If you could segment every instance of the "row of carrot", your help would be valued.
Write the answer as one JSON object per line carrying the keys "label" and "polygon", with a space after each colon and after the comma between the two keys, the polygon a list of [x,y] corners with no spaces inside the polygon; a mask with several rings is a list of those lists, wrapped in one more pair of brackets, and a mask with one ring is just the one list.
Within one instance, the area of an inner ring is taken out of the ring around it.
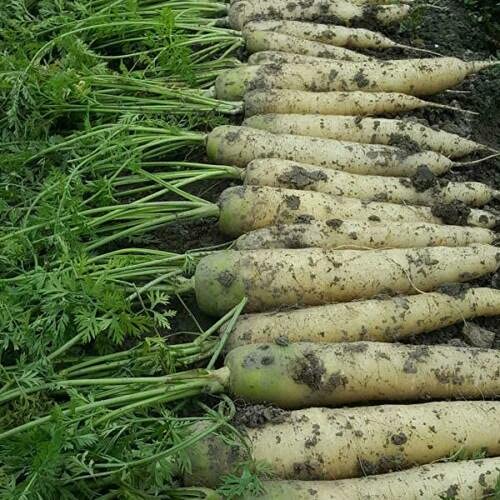
{"label": "row of carrot", "polygon": [[[131,351],[82,360],[41,385],[7,388],[4,402],[41,391],[54,392],[61,401],[62,415],[84,420],[94,406],[111,409],[94,421],[97,429],[130,412],[201,394],[230,394],[249,403],[269,402],[287,410],[263,409],[264,426],[241,425],[247,447],[234,447],[202,424],[193,435],[210,434],[207,440],[194,444],[180,470],[188,484],[215,486],[225,473],[239,472],[235,462],[268,461],[277,481],[266,482],[267,498],[363,498],[366,489],[393,499],[409,494],[478,497],[494,488],[500,465],[498,459],[450,464],[433,464],[388,476],[379,474],[439,460],[462,448],[468,456],[482,447],[486,455],[499,456],[497,402],[403,403],[431,399],[492,398],[500,392],[497,351],[443,347],[402,346],[392,342],[472,318],[500,313],[500,296],[495,289],[447,284],[481,277],[498,269],[500,258],[495,244],[497,217],[493,211],[478,209],[498,197],[498,191],[478,182],[446,182],[438,177],[453,168],[476,163],[451,161],[476,151],[488,156],[497,152],[452,134],[400,120],[366,117],[432,106],[450,108],[403,93],[425,94],[453,84],[478,67],[450,58],[382,62],[349,49],[405,47],[371,31],[296,21],[355,21],[364,16],[386,20],[403,18],[411,9],[405,5],[373,6],[368,2],[236,0],[221,6],[238,32],[227,34],[232,51],[243,35],[253,62],[218,76],[216,95],[242,102],[223,102],[187,89],[168,89],[153,79],[138,91],[137,79],[110,75],[85,77],[81,86],[98,90],[68,106],[47,106],[47,116],[83,111],[119,117],[128,106],[133,113],[182,112],[180,101],[233,114],[244,107],[247,118],[242,127],[222,126],[207,134],[164,130],[145,121],[101,125],[84,132],[92,143],[109,131],[104,147],[84,157],[80,168],[90,162],[101,173],[109,172],[113,194],[121,201],[140,194],[140,201],[102,206],[95,191],[79,206],[95,234],[85,246],[92,252],[122,238],[129,237],[184,216],[218,216],[220,230],[236,240],[231,249],[202,258],[192,279],[184,279],[187,259],[160,250],[122,249],[92,256],[106,279],[130,288],[130,299],[143,303],[141,293],[171,291],[169,280],[180,279],[176,294],[194,290],[200,307],[208,314],[231,319],[221,330],[219,343],[212,336],[215,326],[194,342],[168,348],[170,363],[162,364],[141,355],[136,361]],[[227,178],[245,183],[225,190],[216,205],[189,194],[182,202],[158,201],[163,192],[179,194],[192,179]],[[142,161],[129,177],[109,159],[116,149],[111,137],[123,132]],[[175,150],[177,141],[196,147],[203,143],[211,164],[162,161],[164,154]],[[0,440],[52,420],[51,414],[2,432]],[[207,369],[170,375],[168,371],[210,358]],[[321,408],[349,404],[368,404],[373,401],[401,403],[396,406],[374,406],[346,409]],[[224,343],[228,356],[222,369],[212,369]],[[78,387],[86,397],[75,403],[71,391],[64,405],[64,393]],[[114,270],[112,260],[132,256],[126,267]],[[170,0],[169,5],[183,9],[191,2]],[[159,98],[138,100],[134,96],[150,92]],[[231,314],[245,306],[247,312],[236,320]],[[208,9],[220,5],[208,0],[198,5]],[[74,345],[82,338],[79,333],[62,347]],[[206,44],[216,25],[206,25]],[[139,7],[147,17],[147,1]],[[107,0],[92,0],[98,6]]]}
{"label": "row of carrot", "polygon": [[[285,20],[294,19],[318,20],[322,14],[342,12],[340,2],[293,2],[289,5],[261,0],[235,0],[230,7],[231,24],[245,31],[245,21],[252,21],[247,32],[255,50],[282,50],[282,54],[255,53],[252,64],[222,73],[216,81],[217,97],[229,100],[245,99],[247,118],[242,127],[219,127],[207,136],[207,156],[213,163],[240,167],[245,186],[228,188],[219,199],[219,227],[228,236],[239,237],[231,250],[214,253],[201,259],[192,282],[200,309],[219,317],[246,300],[246,313],[237,320],[227,342],[225,367],[203,373],[209,393],[230,392],[234,397],[250,403],[269,403],[285,410],[265,411],[262,426],[241,426],[247,447],[229,447],[224,438],[213,434],[190,449],[191,468],[185,482],[213,487],[241,461],[266,461],[278,481],[266,482],[265,498],[391,498],[426,497],[479,498],[494,491],[500,471],[499,458],[428,465],[461,450],[470,454],[481,449],[487,456],[500,456],[499,403],[491,401],[442,402],[329,409],[341,405],[445,399],[494,399],[500,392],[499,351],[445,346],[405,346],[393,342],[479,316],[500,314],[500,294],[494,288],[473,288],[459,284],[497,271],[500,255],[495,245],[496,213],[475,209],[498,197],[497,191],[483,184],[443,182],[436,177],[461,164],[450,159],[489,149],[457,136],[410,122],[363,116],[415,109],[424,104],[413,96],[433,94],[456,85],[468,75],[492,63],[466,63],[454,58],[347,62],[321,60],[354,57],[334,50],[318,53],[341,29]],[[370,7],[378,19],[408,10],[407,6]],[[290,54],[295,46],[300,56],[319,58],[300,65]],[[416,152],[395,147],[392,143],[416,145]],[[445,205],[457,207],[453,220],[446,214]],[[346,12],[357,12],[359,5],[345,4]],[[422,465],[404,472],[384,473]]]}

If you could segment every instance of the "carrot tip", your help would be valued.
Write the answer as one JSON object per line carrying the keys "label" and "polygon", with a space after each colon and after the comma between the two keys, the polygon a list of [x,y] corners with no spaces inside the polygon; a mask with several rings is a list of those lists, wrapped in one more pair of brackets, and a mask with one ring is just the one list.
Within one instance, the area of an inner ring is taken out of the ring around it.
{"label": "carrot tip", "polygon": [[497,157],[500,156],[500,152],[496,152],[498,153],[493,154],[477,160],[475,160],[468,162],[458,162],[454,163],[454,166],[468,166],[481,163],[483,162]]}
{"label": "carrot tip", "polygon": [[443,57],[443,55],[439,53],[426,49],[419,48],[407,45],[401,44],[397,44],[394,46],[404,49],[416,51],[416,52],[420,52],[434,55],[439,57]]}
{"label": "carrot tip", "polygon": [[436,4],[420,4],[416,6],[415,5],[415,10],[423,8],[429,8],[441,11],[447,11],[449,10],[447,7],[435,5]]}
{"label": "carrot tip", "polygon": [[436,103],[429,103],[430,106],[445,109],[473,115],[479,115],[479,113],[474,111],[463,109],[456,107],[453,106]]}
{"label": "carrot tip", "polygon": [[473,72],[477,72],[497,65],[500,64],[500,61],[473,61],[470,63],[471,67],[471,71]]}

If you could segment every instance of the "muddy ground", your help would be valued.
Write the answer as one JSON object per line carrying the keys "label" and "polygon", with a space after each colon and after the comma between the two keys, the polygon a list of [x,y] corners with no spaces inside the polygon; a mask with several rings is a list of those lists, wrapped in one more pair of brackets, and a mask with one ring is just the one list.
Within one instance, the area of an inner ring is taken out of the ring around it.
{"label": "muddy ground", "polygon": [[[444,55],[460,57],[467,60],[488,59],[496,54],[500,44],[486,35],[483,27],[471,11],[467,10],[462,2],[455,0],[440,0],[439,7],[445,10],[422,9],[401,27],[383,30],[385,34],[401,43],[435,51]],[[431,100],[478,112],[477,116],[436,109],[424,109],[398,116],[404,119],[418,120],[424,124],[464,136],[498,149],[500,145],[500,68],[486,70],[482,74],[470,77],[456,89],[433,96]],[[184,223],[166,229],[157,237],[169,249],[181,252],[222,243],[227,240],[218,232],[216,220],[205,220],[192,223]],[[445,178],[456,181],[481,181],[500,190],[500,160],[490,160],[478,165],[458,168],[448,173]],[[447,343],[458,345],[471,344],[464,334],[464,324],[460,324],[414,338],[409,342],[426,344]],[[219,194],[232,183],[223,181],[213,184],[198,186],[197,192],[210,201],[216,201]],[[500,322],[498,318],[478,318],[472,323],[496,333],[492,346],[500,349]],[[184,314],[182,304],[178,303],[179,313],[173,324],[174,329],[193,331],[194,325],[188,314]],[[392,49],[383,53],[369,52],[383,58],[425,57],[425,55],[397,49]],[[470,283],[474,285],[500,287],[500,272]],[[212,320],[204,316],[197,308],[194,300],[188,298],[185,302],[203,325],[209,325]],[[495,202],[485,208],[500,213],[500,202]],[[479,156],[464,159],[475,159]]]}

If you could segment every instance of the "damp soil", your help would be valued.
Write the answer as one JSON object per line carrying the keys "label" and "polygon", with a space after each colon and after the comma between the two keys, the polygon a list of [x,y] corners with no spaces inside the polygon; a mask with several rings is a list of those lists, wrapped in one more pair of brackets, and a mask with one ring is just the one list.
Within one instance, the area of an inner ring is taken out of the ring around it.
{"label": "damp soil", "polygon": [[[427,9],[423,8],[400,27],[380,29],[380,25],[370,27],[382,32],[399,43],[434,51],[446,56],[455,56],[467,60],[489,59],[495,56],[500,46],[500,41],[490,38],[472,12],[464,7],[463,1],[451,0],[441,0],[438,5],[445,10]],[[466,137],[495,149],[500,148],[500,68],[493,68],[468,78],[458,87],[425,99],[476,112],[477,116],[440,109],[426,108],[391,117],[414,121]],[[227,241],[219,231],[215,219],[192,222],[181,222],[158,232],[155,236],[158,247],[181,253],[185,251],[218,245]],[[457,167],[438,179],[440,185],[449,181],[475,181],[485,183],[500,190],[500,160],[492,159],[476,165]],[[206,317],[198,310],[194,297],[183,297],[184,305],[174,298],[172,305],[180,312],[172,322],[173,330],[196,331],[196,326],[186,308],[190,310],[203,327],[210,325],[213,319]],[[416,344],[439,344],[468,345],[461,323],[427,334],[415,336],[405,342]],[[203,183],[197,187],[197,193],[215,203],[222,191],[234,182]],[[429,57],[422,53],[395,48],[382,51],[363,51],[367,54],[383,59],[414,57]],[[496,333],[494,347],[500,348],[500,318],[476,318],[473,323]],[[435,210],[446,213],[450,220],[463,218],[466,208],[457,206],[436,206]],[[500,273],[469,282],[471,286],[487,286],[500,288]],[[423,169],[411,182],[422,188],[434,185],[436,181]],[[400,137],[394,137],[393,144],[410,152],[416,149],[414,144],[402,141]],[[500,213],[500,202],[494,201],[483,208]],[[480,158],[485,153],[480,153],[456,160],[465,162]],[[299,174],[297,184],[307,183],[308,179]],[[364,26],[370,28],[368,18],[363,20]]]}
{"label": "damp soil", "polygon": [[[398,116],[398,118],[417,121],[425,125],[440,129],[466,137],[495,149],[500,148],[500,72],[498,68],[488,70],[468,78],[459,87],[426,99],[476,112],[476,116],[440,109],[427,108]],[[489,59],[495,56],[500,46],[500,40],[495,40],[487,35],[479,20],[474,17],[473,13],[465,8],[463,2],[451,0],[444,0],[438,3],[447,10],[423,10],[421,16],[416,16],[414,25],[410,22],[405,24],[402,29],[393,29],[385,32],[392,39],[400,43],[438,52],[443,55],[459,57],[466,60],[476,60]],[[500,189],[500,161],[496,158],[479,164],[456,168],[439,178],[439,183],[450,181],[458,182],[469,181],[483,182],[497,189]],[[416,336],[406,341],[410,343],[419,344],[449,344],[459,346],[466,346],[470,343],[464,335],[464,322],[429,333]],[[500,272],[473,281],[465,285],[450,285],[448,290],[454,289],[457,294],[468,286],[486,286],[500,288]],[[496,333],[495,339],[492,347],[500,349],[500,317],[491,318],[475,318],[472,323]],[[463,219],[467,209],[461,206],[436,206],[435,210],[445,214],[451,219]],[[425,57],[409,51],[394,49],[386,55],[390,57]],[[500,204],[496,200],[483,208],[500,213]],[[456,161],[464,162],[480,158],[485,153],[472,155]],[[416,181],[425,183],[425,176],[421,175]]]}

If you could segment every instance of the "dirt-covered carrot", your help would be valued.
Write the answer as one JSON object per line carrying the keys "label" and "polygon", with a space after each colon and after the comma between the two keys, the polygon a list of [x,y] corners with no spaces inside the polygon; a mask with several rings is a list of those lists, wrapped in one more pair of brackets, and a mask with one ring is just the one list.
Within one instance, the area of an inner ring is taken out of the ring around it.
{"label": "dirt-covered carrot", "polygon": [[451,57],[437,57],[433,58],[357,62],[333,61],[320,65],[283,64],[279,65],[242,65],[235,69],[228,70],[219,75],[215,84],[217,98],[225,100],[240,100],[248,90],[278,88],[297,90],[310,90],[318,92],[335,91],[370,91],[399,92],[417,96],[434,94],[457,85],[469,75],[499,63],[487,61],[477,61],[467,62]]}
{"label": "dirt-covered carrot", "polygon": [[[303,39],[283,33],[267,31],[249,31],[244,34],[247,50],[251,53],[259,53],[263,51],[279,51],[283,53],[299,54],[304,55],[338,60],[353,61],[361,61],[374,60],[372,58],[348,49],[343,48]],[[253,59],[252,64],[261,64]]]}
{"label": "dirt-covered carrot", "polygon": [[500,457],[475,460],[466,460],[458,462],[435,463],[413,468],[405,471],[395,472],[379,475],[333,481],[302,481],[298,480],[278,481],[263,481],[265,493],[242,496],[246,500],[333,500],[337,499],[362,500],[373,498],[380,500],[391,500],[407,498],[438,499],[448,498],[478,500],[490,497],[495,490],[500,473]]}
{"label": "dirt-covered carrot", "polygon": [[[294,53],[281,51],[262,51],[260,52],[256,52],[250,55],[248,59],[248,64],[255,65],[270,65],[293,64],[322,65],[331,62],[332,59],[338,59],[336,60],[345,59],[340,57],[327,59],[329,58]],[[372,58],[368,60],[374,60]]]}
{"label": "dirt-covered carrot", "polygon": [[412,294],[422,291],[430,291],[445,283],[463,282],[497,271],[500,261],[500,251],[494,246],[478,244],[466,247],[441,247],[377,250],[327,250],[318,248],[285,250],[281,249],[246,251],[221,251],[202,258],[198,265],[194,277],[194,285],[198,303],[203,312],[220,317],[247,297],[247,312],[260,312],[286,306],[307,306],[349,301],[362,298],[371,298],[381,293],[397,293]]}
{"label": "dirt-covered carrot", "polygon": [[442,203],[451,204],[457,201],[472,206],[481,206],[500,196],[499,192],[482,183],[474,182],[442,182],[441,186],[439,181],[426,167],[422,167],[413,178],[395,177],[354,174],[333,169],[278,159],[261,159],[252,161],[246,168],[244,178],[245,184],[250,185],[315,191],[337,196],[344,196],[369,201],[381,201],[402,204],[421,205],[432,206],[436,203]]}
{"label": "dirt-covered carrot", "polygon": [[[213,435],[188,450],[192,466],[191,474],[186,478],[188,483],[216,485],[224,474],[234,472],[235,462],[251,459],[268,463],[276,478],[306,480],[329,480],[358,477],[408,468],[416,465],[429,463],[449,456],[460,449],[471,453],[484,448],[489,456],[500,455],[499,427],[500,417],[500,402],[468,401],[418,404],[373,406],[339,409],[314,408],[289,412],[275,412],[274,420],[266,422],[265,411],[262,418],[265,423],[259,427],[244,426],[242,430],[249,443],[249,451],[242,447],[228,445],[221,437]],[[358,372],[363,373],[363,361],[358,367]]]}
{"label": "dirt-covered carrot", "polygon": [[420,346],[375,342],[327,343],[322,344],[301,342],[286,345],[266,344],[256,344],[241,346],[230,351],[225,360],[231,392],[248,402],[264,402],[291,409],[313,406],[335,406],[366,401],[391,401],[429,399],[463,398],[467,399],[496,397],[500,392],[500,351],[493,349],[479,349],[450,346]]}
{"label": "dirt-covered carrot", "polygon": [[[329,51],[324,52],[323,55],[314,55],[311,49],[311,55],[307,54],[300,54],[289,52],[285,46],[282,50],[265,50],[261,52],[256,52],[249,56],[247,63],[253,65],[264,65],[301,64],[305,64],[313,66],[323,66],[340,60],[349,61],[348,57],[334,57],[333,52],[332,55],[328,55]],[[376,61],[377,59],[373,57],[362,60],[369,61]],[[351,59],[351,62],[356,62],[356,59]]]}
{"label": "dirt-covered carrot", "polygon": [[442,130],[437,130],[409,120],[402,120],[353,116],[325,116],[298,114],[265,114],[251,116],[244,121],[242,125],[279,134],[290,134],[328,138],[337,140],[364,143],[392,145],[409,144],[416,149],[431,150],[452,158],[464,156],[477,151],[492,150],[486,146]]}
{"label": "dirt-covered carrot", "polygon": [[360,199],[341,196],[334,196],[320,192],[275,188],[263,186],[234,186],[226,189],[219,198],[219,227],[224,234],[235,237],[250,231],[272,225],[294,223],[298,221],[315,219],[326,221],[333,218],[363,221],[376,220],[386,222],[425,222],[436,224],[466,225],[487,228],[491,228],[497,225],[498,219],[496,215],[485,210],[473,209],[461,205],[457,207],[444,204],[439,204],[429,207],[382,202],[366,201]]}
{"label": "dirt-covered carrot", "polygon": [[[419,222],[442,223],[441,219],[433,215],[432,209],[428,207],[405,206],[397,204],[380,202],[365,202],[358,199],[330,195],[321,193],[291,189],[279,189],[262,186],[238,186],[228,188],[222,193],[219,199],[220,214],[219,219],[219,228],[226,235],[236,237],[250,231],[272,225],[279,224],[293,223],[304,219],[328,220],[333,217],[341,219],[350,219],[364,221],[376,219],[386,222],[390,221],[401,222]],[[476,214],[471,214],[468,221],[471,226]],[[496,218],[491,218],[491,224],[495,223]]]}
{"label": "dirt-covered carrot", "polygon": [[286,134],[274,134],[264,131],[247,127],[221,126],[213,130],[207,137],[207,155],[214,163],[244,167],[253,160],[261,158],[274,158],[292,160],[359,174],[410,177],[416,174],[419,166],[426,165],[434,175],[440,175],[455,166],[468,165],[473,163],[455,163],[443,155],[430,151],[414,153],[393,146],[365,144]]}
{"label": "dirt-covered carrot", "polygon": [[278,19],[316,21],[329,22],[337,24],[361,24],[365,21],[376,21],[383,25],[396,23],[406,17],[410,12],[410,5],[357,5],[344,0],[330,0],[326,3],[322,0],[309,0],[305,2],[299,2],[292,0],[237,0],[231,4],[229,11],[229,21],[232,28],[241,30],[246,23],[257,20]]}
{"label": "dirt-covered carrot", "polygon": [[329,249],[365,249],[414,248],[436,246],[466,246],[476,243],[493,244],[496,240],[496,232],[484,228],[422,223],[387,222],[342,220],[333,218],[325,221],[317,221],[303,216],[303,223],[287,224],[281,224],[251,231],[241,236],[235,241],[234,250],[248,250],[282,248],[297,249],[315,247]]}
{"label": "dirt-covered carrot", "polygon": [[388,0],[350,0],[352,4],[359,5],[381,5],[402,4],[413,4],[413,0],[404,0],[400,1]]}
{"label": "dirt-covered carrot", "polygon": [[238,318],[226,345],[228,351],[242,345],[257,343],[300,342],[327,343],[366,341],[389,342],[402,339],[409,336],[429,332],[480,316],[500,316],[500,290],[489,288],[467,288],[463,285],[448,285],[442,287],[442,291],[415,295],[332,304],[287,311],[243,315]]}
{"label": "dirt-covered carrot", "polygon": [[470,112],[459,108],[422,100],[406,94],[391,92],[364,92],[360,91],[344,92],[317,92],[282,89],[267,89],[247,92],[244,97],[246,117],[258,114],[277,113],[289,113],[335,115],[372,115],[398,113],[429,107],[453,110],[459,112]]}
{"label": "dirt-covered carrot", "polygon": [[253,31],[268,31],[286,34],[292,36],[306,40],[338,47],[344,47],[352,49],[376,49],[399,48],[409,49],[418,51],[429,52],[425,50],[397,43],[380,33],[366,29],[358,28],[351,28],[333,25],[289,20],[269,20],[265,21],[256,21],[245,24],[243,31],[246,33]]}
{"label": "dirt-covered carrot", "polygon": [[[350,61],[345,57],[328,57],[294,53],[283,51],[268,51],[255,52],[249,56],[247,63],[253,65],[271,65],[294,64],[321,66],[321,65],[328,64],[333,61],[341,60]],[[365,60],[371,61],[376,60],[373,58],[366,58]]]}

